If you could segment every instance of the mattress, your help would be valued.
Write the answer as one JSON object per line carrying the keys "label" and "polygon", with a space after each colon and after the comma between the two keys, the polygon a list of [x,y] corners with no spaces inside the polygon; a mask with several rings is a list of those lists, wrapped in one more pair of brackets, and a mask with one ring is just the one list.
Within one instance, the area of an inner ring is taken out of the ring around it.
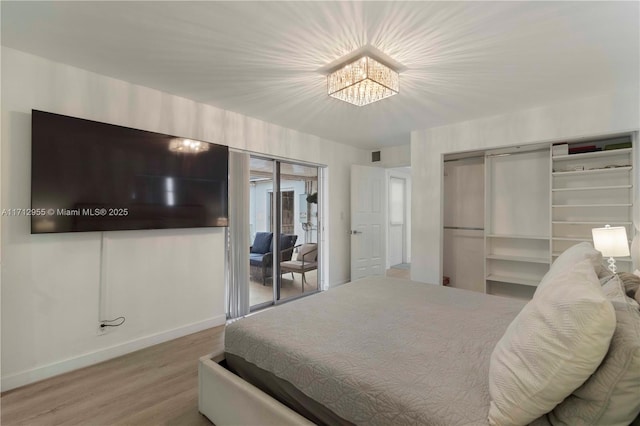
{"label": "mattress", "polygon": [[[240,358],[245,362],[273,375],[280,387],[285,383],[333,413],[340,422],[373,425],[403,424],[454,425],[486,425],[490,399],[488,391],[489,359],[495,345],[513,319],[524,305],[523,301],[403,280],[372,276],[241,319],[227,326],[225,337],[225,352],[233,359]],[[539,419],[535,425],[547,425],[546,419]],[[265,378],[255,378],[263,386]]]}

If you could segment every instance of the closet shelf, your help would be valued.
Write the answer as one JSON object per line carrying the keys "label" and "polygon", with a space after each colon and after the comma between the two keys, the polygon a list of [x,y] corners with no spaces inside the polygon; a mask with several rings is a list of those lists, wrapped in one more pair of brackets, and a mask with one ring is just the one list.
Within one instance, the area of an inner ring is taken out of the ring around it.
{"label": "closet shelf", "polygon": [[[636,172],[637,148],[626,143],[637,143],[637,135],[629,133],[585,140],[567,141],[569,149],[593,145],[599,149],[621,146],[625,148],[555,156],[545,146],[540,152],[518,153],[512,152],[509,158],[485,156],[485,200],[484,271],[486,292],[514,296],[530,296],[536,289],[544,273],[566,248],[582,242],[593,243],[591,229],[608,225],[625,227],[629,233],[634,231],[633,210],[638,189]],[[632,257],[617,258],[620,270],[631,270]],[[531,219],[524,222],[520,217]]]}
{"label": "closet shelf", "polygon": [[556,188],[552,189],[552,192],[564,192],[576,191],[599,190],[603,190],[626,189],[630,189],[634,186],[630,185],[617,185],[615,186],[601,186],[587,187],[565,188]]}
{"label": "closet shelf", "polygon": [[554,177],[559,176],[583,175],[592,174],[610,173],[628,171],[632,170],[632,166],[626,166],[624,167],[607,168],[588,170],[567,171],[559,172],[553,172],[552,174]]}
{"label": "closet shelf", "polygon": [[563,161],[576,159],[595,158],[613,156],[626,155],[631,154],[633,148],[622,148],[624,149],[608,150],[582,153],[554,156],[552,157],[554,161]]}
{"label": "closet shelf", "polygon": [[[591,242],[594,240],[590,237],[572,237],[566,236],[568,237],[558,236],[554,236],[551,240],[558,241],[566,241],[587,242]],[[631,243],[631,239],[627,242]]]}
{"label": "closet shelf", "polygon": [[532,257],[522,256],[504,255],[494,254],[490,254],[485,257],[488,259],[501,260],[519,262],[549,264],[550,260],[547,258]]}
{"label": "closet shelf", "polygon": [[604,225],[608,224],[612,226],[619,226],[632,225],[632,222],[620,221],[552,221],[553,224],[566,225],[600,225],[604,226]]}
{"label": "closet shelf", "polygon": [[529,235],[499,234],[489,234],[485,236],[488,238],[499,238],[520,239],[545,240],[547,240],[550,238],[547,236],[535,236]]}
{"label": "closet shelf", "polygon": [[632,204],[570,204],[568,205],[552,205],[553,208],[581,208],[602,207],[632,207]]}
{"label": "closet shelf", "polygon": [[524,285],[528,286],[537,287],[541,279],[536,279],[520,277],[490,274],[485,278],[489,281],[512,283]]}
{"label": "closet shelf", "polygon": [[[617,261],[615,262],[632,262],[632,259],[629,257],[621,257],[619,258],[613,258]],[[553,252],[552,256],[555,258],[559,257],[562,253],[563,252]],[[607,259],[605,258],[604,258],[605,260]]]}

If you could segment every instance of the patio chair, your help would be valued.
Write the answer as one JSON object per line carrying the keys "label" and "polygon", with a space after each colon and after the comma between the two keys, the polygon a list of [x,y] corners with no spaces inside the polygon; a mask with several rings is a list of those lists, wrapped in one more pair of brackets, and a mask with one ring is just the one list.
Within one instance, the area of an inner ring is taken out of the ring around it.
{"label": "patio chair", "polygon": [[[258,232],[254,238],[254,242],[250,248],[250,276],[262,281],[263,285],[266,285],[266,280],[272,276],[273,253],[272,249],[273,243],[273,234],[270,232]],[[290,260],[292,256],[295,244],[297,240],[297,235],[281,234],[279,246],[280,250],[280,256],[281,260]]]}
{"label": "patio chair", "polygon": [[288,260],[281,262],[281,273],[291,273],[293,278],[295,273],[300,273],[302,276],[302,290],[304,293],[304,285],[306,281],[305,273],[317,269],[318,264],[317,262],[318,252],[317,243],[306,243],[295,247],[299,249],[295,260]]}

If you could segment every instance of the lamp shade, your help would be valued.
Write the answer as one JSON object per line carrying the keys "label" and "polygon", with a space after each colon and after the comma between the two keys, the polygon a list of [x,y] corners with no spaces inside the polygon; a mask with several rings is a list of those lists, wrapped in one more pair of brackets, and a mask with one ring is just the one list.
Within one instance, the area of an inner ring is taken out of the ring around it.
{"label": "lamp shade", "polygon": [[630,255],[629,246],[625,227],[612,227],[607,225],[603,228],[596,228],[592,229],[592,233],[595,249],[601,252],[604,257],[621,257]]}

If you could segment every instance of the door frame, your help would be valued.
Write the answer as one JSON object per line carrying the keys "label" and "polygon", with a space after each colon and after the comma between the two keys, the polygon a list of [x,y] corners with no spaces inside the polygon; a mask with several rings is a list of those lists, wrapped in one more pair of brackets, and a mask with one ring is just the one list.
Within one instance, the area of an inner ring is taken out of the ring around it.
{"label": "door frame", "polygon": [[390,186],[392,177],[404,180],[404,209],[403,250],[402,263],[411,263],[411,199],[412,183],[410,166],[398,166],[385,169],[386,173],[385,197],[385,201],[387,208],[387,214],[385,230],[385,242],[387,249],[387,254],[385,262],[387,270],[391,267],[390,256],[390,201]]}
{"label": "door frame", "polygon": [[351,236],[350,259],[350,280],[358,279],[373,275],[385,275],[387,259],[387,218],[388,210],[387,205],[386,172],[384,168],[367,165],[351,164],[351,181],[350,232]]}
{"label": "door frame", "polygon": [[[318,264],[317,273],[318,290],[294,296],[280,300],[280,291],[281,281],[279,251],[273,251],[273,270],[272,274],[273,300],[250,306],[250,313],[270,306],[274,306],[304,297],[328,289],[327,281],[329,266],[327,245],[328,237],[328,230],[324,218],[328,211],[328,198],[325,194],[328,188],[328,166],[314,163],[246,151],[238,150],[249,154],[249,158],[256,158],[274,162],[272,177],[273,187],[266,192],[271,193],[267,198],[267,210],[271,203],[270,218],[270,226],[273,231],[273,247],[279,247],[280,224],[277,218],[277,213],[281,208],[281,193],[291,190],[288,188],[281,188],[280,168],[282,163],[295,164],[317,169],[318,197],[317,225]],[[269,197],[273,197],[275,202],[269,202]]]}

